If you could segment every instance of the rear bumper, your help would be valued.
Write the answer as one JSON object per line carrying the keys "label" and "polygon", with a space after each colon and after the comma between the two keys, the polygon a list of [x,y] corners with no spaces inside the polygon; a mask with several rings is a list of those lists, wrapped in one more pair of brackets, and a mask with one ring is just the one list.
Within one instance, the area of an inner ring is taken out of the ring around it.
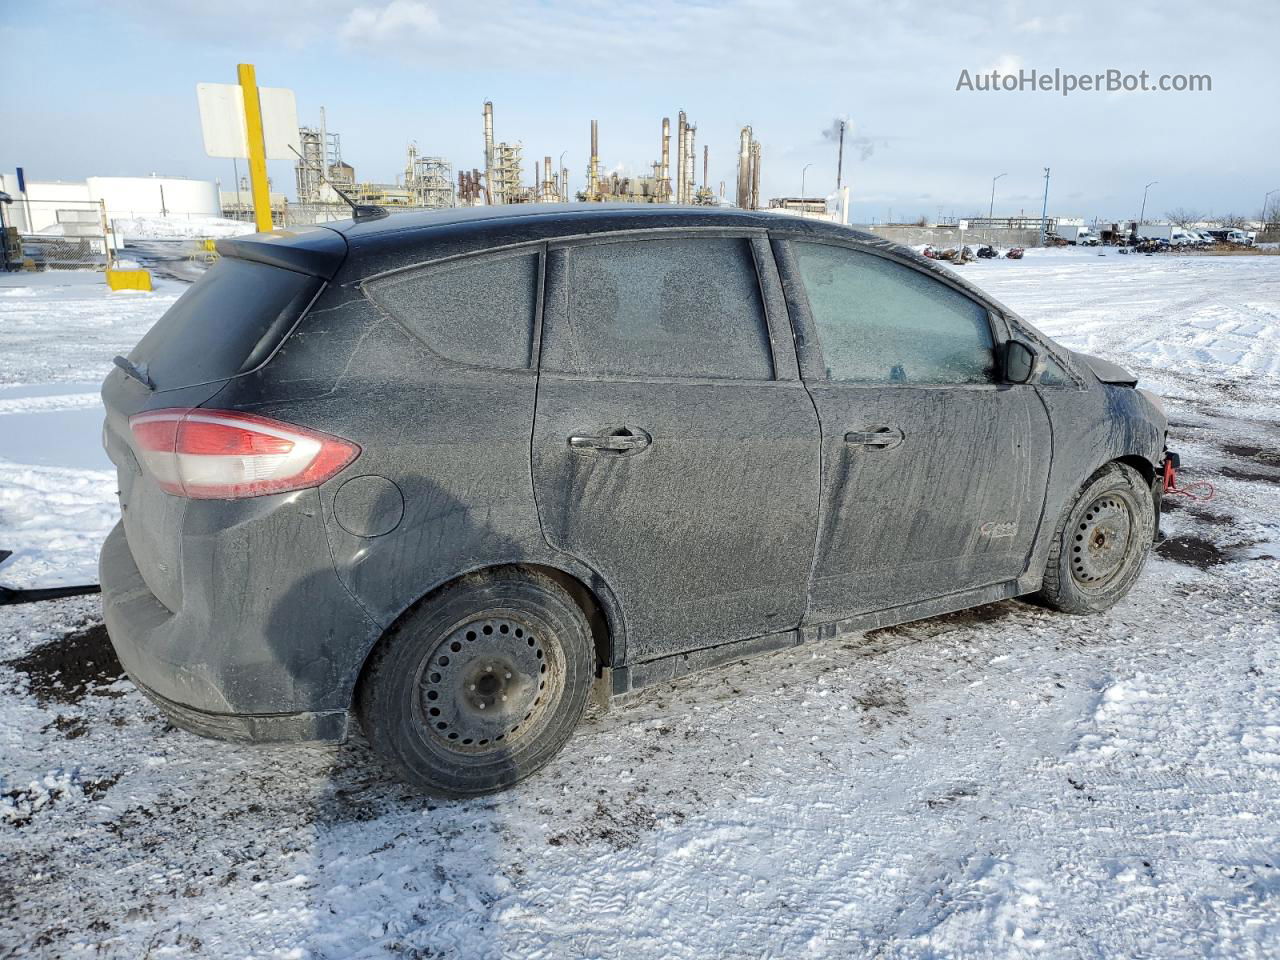
{"label": "rear bumper", "polygon": [[183,585],[181,610],[169,610],[149,589],[136,563],[122,523],[116,525],[104,545],[99,563],[106,628],[119,658],[130,678],[181,728],[206,736],[243,741],[341,740],[345,735],[352,694],[363,660],[381,631],[340,583],[333,568],[316,508],[308,504],[299,523],[296,499],[240,523],[219,524],[213,516],[199,529],[189,523],[183,537]]}

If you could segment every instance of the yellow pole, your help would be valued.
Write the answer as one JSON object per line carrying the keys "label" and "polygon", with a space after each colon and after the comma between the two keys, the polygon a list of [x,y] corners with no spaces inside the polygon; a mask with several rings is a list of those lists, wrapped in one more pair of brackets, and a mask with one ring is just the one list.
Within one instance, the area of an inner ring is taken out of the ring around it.
{"label": "yellow pole", "polygon": [[266,164],[265,146],[260,101],[254,64],[238,64],[238,80],[243,92],[248,148],[248,161],[251,183],[251,190],[257,229],[261,232],[267,232],[273,229]]}

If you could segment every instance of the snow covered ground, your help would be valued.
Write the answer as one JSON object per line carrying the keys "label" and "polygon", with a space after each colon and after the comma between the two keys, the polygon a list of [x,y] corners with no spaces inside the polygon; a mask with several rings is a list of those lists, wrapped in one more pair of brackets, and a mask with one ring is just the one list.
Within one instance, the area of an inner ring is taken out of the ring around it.
{"label": "snow covered ground", "polygon": [[[360,740],[341,747],[249,748],[206,741],[172,729],[119,673],[93,597],[0,611],[0,955],[280,957],[656,957],[1274,956],[1280,953],[1280,503],[1280,260],[1270,257],[1100,257],[1090,251],[1051,251],[956,268],[1063,342],[1122,362],[1167,396],[1186,479],[1210,478],[1218,491],[1212,503],[1171,502],[1163,521],[1168,537],[1132,595],[1106,616],[1070,619],[1017,601],[789,651],[665,685],[586,723],[545,773],[503,796],[453,803],[416,798],[378,769]],[[0,534],[52,558],[86,560],[110,521],[112,485],[75,443],[42,445],[59,417],[89,410],[88,388],[182,288],[164,284],[151,296],[43,288],[19,277],[21,295],[0,286],[0,384],[0,458]]]}
{"label": "snow covered ground", "polygon": [[0,478],[0,548],[15,550],[15,555],[0,571],[0,584],[19,586],[96,582],[96,553],[117,517],[114,471],[102,448],[99,389],[115,355],[126,353],[189,285],[156,277],[153,292],[109,291],[101,274],[85,270],[0,274]]}

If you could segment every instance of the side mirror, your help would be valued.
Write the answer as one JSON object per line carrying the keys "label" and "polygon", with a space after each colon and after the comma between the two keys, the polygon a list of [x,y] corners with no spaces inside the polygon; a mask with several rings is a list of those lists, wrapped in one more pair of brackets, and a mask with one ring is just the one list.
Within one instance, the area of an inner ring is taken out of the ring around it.
{"label": "side mirror", "polygon": [[1023,384],[1027,383],[1036,375],[1039,359],[1038,354],[1030,345],[1018,340],[1008,340],[1004,347],[1004,378],[1008,383]]}

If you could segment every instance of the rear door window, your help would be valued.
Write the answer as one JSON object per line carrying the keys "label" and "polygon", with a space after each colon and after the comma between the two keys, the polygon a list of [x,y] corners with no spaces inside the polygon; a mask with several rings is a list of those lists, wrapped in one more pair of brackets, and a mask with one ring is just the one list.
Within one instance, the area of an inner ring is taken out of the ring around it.
{"label": "rear door window", "polygon": [[987,308],[929,275],[883,257],[831,245],[797,241],[794,250],[815,322],[828,380],[872,384],[968,384],[993,382],[995,368],[993,344]]}
{"label": "rear door window", "polygon": [[192,285],[146,334],[129,355],[130,360],[144,368],[160,390],[223,380],[251,370],[271,355],[321,287],[321,279],[253,261],[223,257]]}
{"label": "rear door window", "polygon": [[538,295],[539,253],[535,251],[503,256],[468,259],[413,270],[372,281],[365,286],[371,298],[424,342],[433,352],[449,360],[479,366],[526,369],[530,364],[535,312]]}
{"label": "rear door window", "polygon": [[561,309],[549,312],[542,350],[542,368],[578,374],[764,380],[773,378],[773,363],[759,283],[749,241],[741,238],[674,238],[589,244],[558,251],[555,263],[563,265],[568,292]]}

